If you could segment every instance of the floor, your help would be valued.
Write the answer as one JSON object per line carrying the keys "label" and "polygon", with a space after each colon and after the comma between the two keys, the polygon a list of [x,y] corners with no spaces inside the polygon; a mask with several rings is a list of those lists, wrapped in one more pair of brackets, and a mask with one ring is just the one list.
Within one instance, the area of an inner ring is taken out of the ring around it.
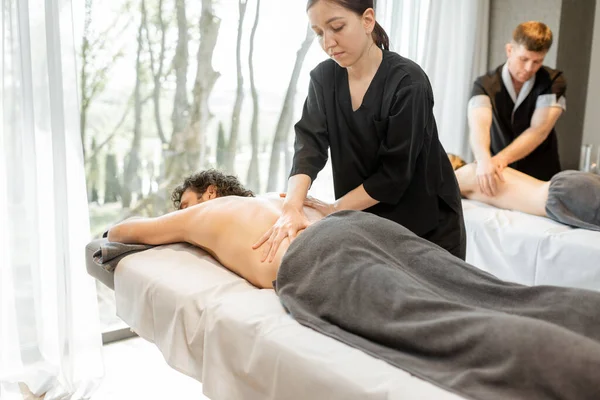
{"label": "floor", "polygon": [[105,377],[102,384],[91,400],[121,400],[142,399],[146,400],[161,399],[181,399],[210,400],[202,394],[202,385],[197,381],[182,374],[168,366],[159,350],[152,344],[141,338],[137,337],[112,343],[104,346]]}

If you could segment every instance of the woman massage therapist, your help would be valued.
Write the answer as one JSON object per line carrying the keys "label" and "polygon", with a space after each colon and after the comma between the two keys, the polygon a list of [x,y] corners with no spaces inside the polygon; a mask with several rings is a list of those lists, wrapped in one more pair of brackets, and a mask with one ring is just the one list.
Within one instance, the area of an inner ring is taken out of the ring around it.
{"label": "woman massage therapist", "polygon": [[[312,71],[308,94],[301,118],[295,126],[295,152],[282,214],[275,224],[253,245],[254,250],[265,243],[262,260],[272,260],[285,236],[293,240],[298,232],[308,226],[309,222],[302,211],[303,204],[316,209],[326,215],[342,210],[364,210],[399,223],[425,239],[437,244],[459,258],[465,259],[466,243],[459,188],[450,163],[439,140],[433,112],[433,93],[427,76],[417,64],[389,50],[388,36],[375,19],[373,0],[308,0],[307,11],[310,22],[322,48],[332,58],[321,63]],[[331,204],[307,196],[310,185],[327,162],[330,149],[336,201]]]}

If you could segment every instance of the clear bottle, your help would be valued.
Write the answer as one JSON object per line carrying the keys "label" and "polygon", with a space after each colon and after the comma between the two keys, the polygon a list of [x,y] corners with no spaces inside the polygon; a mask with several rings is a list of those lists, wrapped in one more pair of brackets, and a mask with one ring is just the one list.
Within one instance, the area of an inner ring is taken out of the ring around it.
{"label": "clear bottle", "polygon": [[592,145],[590,144],[583,144],[581,148],[579,170],[583,172],[590,172],[591,167]]}

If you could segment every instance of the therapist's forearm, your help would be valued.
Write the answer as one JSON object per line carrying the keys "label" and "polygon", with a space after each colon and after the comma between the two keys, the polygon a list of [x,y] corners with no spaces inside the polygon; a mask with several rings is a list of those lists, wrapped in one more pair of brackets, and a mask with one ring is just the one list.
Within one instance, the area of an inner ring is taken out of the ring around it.
{"label": "therapist's forearm", "polygon": [[473,108],[468,111],[468,123],[470,132],[469,137],[470,144],[475,158],[478,161],[482,161],[491,158],[490,146],[491,142],[490,132],[492,123],[492,114],[491,109],[485,108]]}
{"label": "therapist's forearm", "polygon": [[476,161],[480,161],[491,158],[490,145],[490,133],[480,129],[471,132],[470,137],[470,141],[471,147]]}
{"label": "therapist's forearm", "polygon": [[334,207],[335,211],[348,210],[356,210],[361,211],[368,208],[373,206],[379,203],[379,201],[374,199],[367,193],[362,184],[361,185],[349,192],[334,203]]}
{"label": "therapist's forearm", "polygon": [[506,165],[508,165],[524,158],[536,149],[546,138],[548,135],[539,128],[531,127],[522,133],[509,145],[497,154],[496,156],[504,161]]}
{"label": "therapist's forearm", "polygon": [[308,175],[302,174],[298,174],[289,178],[288,183],[288,188],[284,202],[284,206],[290,206],[298,209],[302,209],[303,204],[308,192],[308,190],[311,184],[311,179]]}

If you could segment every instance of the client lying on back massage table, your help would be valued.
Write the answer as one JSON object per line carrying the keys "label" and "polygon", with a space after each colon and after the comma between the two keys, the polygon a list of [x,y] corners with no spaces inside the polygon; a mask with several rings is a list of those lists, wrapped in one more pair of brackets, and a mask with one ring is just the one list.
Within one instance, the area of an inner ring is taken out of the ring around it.
{"label": "client lying on back massage table", "polygon": [[580,228],[600,231],[600,175],[576,171],[563,171],[553,176],[550,181],[542,181],[508,167],[503,170],[504,181],[498,181],[498,190],[495,196],[488,196],[481,191],[476,175],[476,167],[475,163],[467,164],[459,156],[448,154],[456,175],[462,196],[489,204],[499,208],[514,210],[534,215],[547,217],[564,224]]}
{"label": "client lying on back massage table", "polygon": [[313,223],[291,242],[284,242],[272,263],[261,263],[261,250],[252,250],[252,245],[279,216],[281,200],[253,197],[232,177],[211,171],[195,175],[175,192],[173,198],[180,210],[160,217],[125,221],[110,229],[109,240],[127,243],[165,244],[176,242],[188,242],[205,249],[225,266],[260,288],[271,288],[273,279],[282,304],[298,322],[364,351],[389,363],[448,389],[474,399],[543,399],[552,398],[589,399],[597,397],[600,363],[600,292],[547,286],[529,287],[502,281],[474,267],[399,225],[366,212],[342,211],[324,217],[305,207],[305,214]]}

